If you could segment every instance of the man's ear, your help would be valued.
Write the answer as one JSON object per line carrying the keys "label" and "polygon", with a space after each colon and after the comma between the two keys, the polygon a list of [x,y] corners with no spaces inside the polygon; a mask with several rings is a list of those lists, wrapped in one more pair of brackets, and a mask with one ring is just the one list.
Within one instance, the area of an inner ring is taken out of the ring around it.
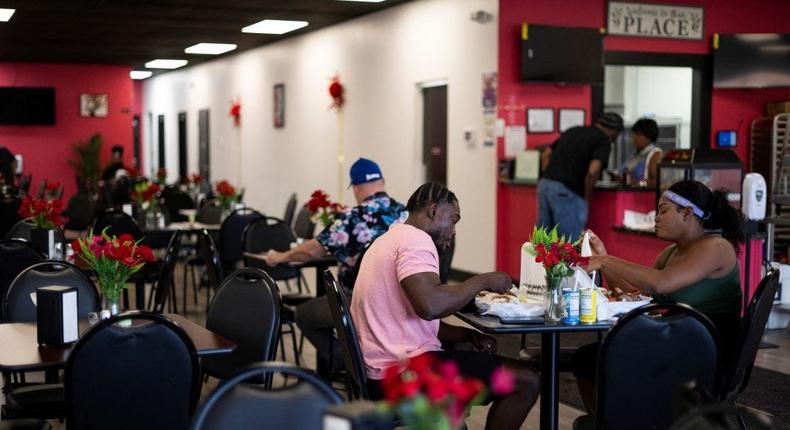
{"label": "man's ear", "polygon": [[432,220],[435,216],[438,209],[438,205],[435,203],[431,203],[428,207],[426,211],[428,218]]}

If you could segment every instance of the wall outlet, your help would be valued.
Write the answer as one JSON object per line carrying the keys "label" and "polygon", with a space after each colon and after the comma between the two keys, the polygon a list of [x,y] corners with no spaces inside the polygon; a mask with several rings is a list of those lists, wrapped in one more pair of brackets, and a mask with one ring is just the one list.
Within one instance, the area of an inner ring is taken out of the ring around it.
{"label": "wall outlet", "polygon": [[467,147],[471,148],[475,146],[476,140],[476,134],[474,128],[470,127],[466,127],[463,132],[463,136],[464,142],[465,142]]}

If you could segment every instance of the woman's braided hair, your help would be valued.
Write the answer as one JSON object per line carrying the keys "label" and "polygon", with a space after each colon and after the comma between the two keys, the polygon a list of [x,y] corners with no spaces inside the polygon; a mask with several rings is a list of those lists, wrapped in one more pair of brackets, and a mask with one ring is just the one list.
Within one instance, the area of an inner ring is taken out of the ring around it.
{"label": "woman's braided hair", "polygon": [[430,182],[422,185],[412,194],[407,203],[407,210],[411,213],[413,213],[421,210],[433,203],[440,204],[451,204],[457,201],[456,195],[443,185],[437,182]]}

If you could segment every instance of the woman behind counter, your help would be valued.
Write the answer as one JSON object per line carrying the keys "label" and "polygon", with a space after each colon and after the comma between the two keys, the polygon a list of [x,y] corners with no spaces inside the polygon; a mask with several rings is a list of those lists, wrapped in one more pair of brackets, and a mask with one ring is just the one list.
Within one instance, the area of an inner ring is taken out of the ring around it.
{"label": "woman behind counter", "polygon": [[637,152],[622,168],[620,174],[612,174],[614,180],[619,181],[625,176],[627,185],[654,187],[656,183],[658,164],[662,157],[662,149],[658,147],[655,143],[659,135],[659,131],[657,123],[653,119],[641,118],[633,124],[631,128],[633,144]]}
{"label": "woman behind counter", "polygon": [[[720,335],[724,365],[732,358],[740,326],[741,300],[740,278],[737,254],[739,244],[744,240],[741,225],[742,215],[730,205],[724,191],[711,191],[703,183],[695,181],[681,181],[671,186],[660,198],[655,219],[655,232],[657,237],[672,242],[656,259],[652,267],[643,266],[607,254],[605,247],[598,237],[592,234],[590,243],[594,254],[586,268],[587,272],[600,269],[610,289],[637,290],[646,295],[651,295],[656,302],[675,302],[684,303],[705,314],[716,326]],[[574,370],[585,405],[592,414],[595,406],[595,365],[598,347],[594,344],[581,347],[574,355]]]}

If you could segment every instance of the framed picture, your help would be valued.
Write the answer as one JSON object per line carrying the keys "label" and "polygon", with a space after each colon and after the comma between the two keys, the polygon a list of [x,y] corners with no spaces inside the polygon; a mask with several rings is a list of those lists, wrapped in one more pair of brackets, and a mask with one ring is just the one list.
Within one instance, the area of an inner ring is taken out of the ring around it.
{"label": "framed picture", "polygon": [[283,128],[285,124],[285,85],[282,83],[278,84],[275,84],[273,93],[274,95],[273,101],[274,103],[273,115],[274,125],[275,128]]}
{"label": "framed picture", "polygon": [[561,133],[565,131],[570,128],[577,126],[583,126],[585,123],[585,110],[573,108],[569,109],[559,109],[559,130]]}
{"label": "framed picture", "polygon": [[92,117],[105,118],[108,114],[108,94],[81,94],[80,99],[80,114],[84,117]]}
{"label": "framed picture", "polygon": [[527,117],[528,133],[550,133],[554,132],[554,110],[551,108],[531,108],[527,110]]}

